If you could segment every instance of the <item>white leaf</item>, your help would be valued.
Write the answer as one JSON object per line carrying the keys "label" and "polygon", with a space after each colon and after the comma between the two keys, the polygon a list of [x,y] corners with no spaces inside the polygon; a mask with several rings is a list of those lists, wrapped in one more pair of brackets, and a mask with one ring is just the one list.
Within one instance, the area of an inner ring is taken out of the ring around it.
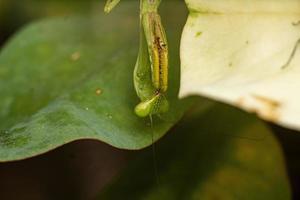
{"label": "white leaf", "polygon": [[185,97],[191,95],[201,95],[236,106],[245,110],[256,113],[263,119],[291,128],[300,130],[300,32],[300,0],[200,0],[187,0],[187,4],[191,12],[183,32],[181,43],[181,80],[180,97]]}

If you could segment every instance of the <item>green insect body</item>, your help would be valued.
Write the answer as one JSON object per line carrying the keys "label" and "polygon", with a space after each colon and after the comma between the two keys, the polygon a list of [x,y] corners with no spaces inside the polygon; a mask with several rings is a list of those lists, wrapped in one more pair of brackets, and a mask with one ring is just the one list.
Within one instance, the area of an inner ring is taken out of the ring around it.
{"label": "green insect body", "polygon": [[[164,43],[163,42],[164,46],[161,45],[161,43],[159,43],[158,47],[159,57],[159,70],[158,68],[159,74],[159,86],[160,87],[156,88],[160,90],[160,92],[165,92],[167,91],[168,83],[168,52],[166,49],[166,44]],[[157,38],[157,43],[160,42],[160,39],[161,38]]]}
{"label": "green insect body", "polygon": [[166,48],[166,44],[161,42],[161,38],[160,37],[156,37],[153,44],[151,57],[152,63],[152,81],[155,88],[161,92],[165,92],[167,91],[168,83],[168,52]]}
{"label": "green insect body", "polygon": [[163,28],[159,14],[155,14],[153,29],[154,35],[153,43],[154,49],[158,50],[158,65],[155,70],[157,70],[159,74],[158,78],[153,80],[153,82],[158,82],[158,85],[157,90],[158,88],[161,92],[165,92],[167,91],[168,83],[168,50],[167,41],[164,29]]}
{"label": "green insect body", "polygon": [[157,94],[148,100],[144,101],[143,101],[136,106],[135,109],[135,113],[140,117],[147,117],[148,115],[157,114],[163,113],[168,111],[169,107],[168,101],[166,100],[165,96],[159,93]]}
{"label": "green insect body", "polygon": [[166,92],[168,84],[168,51],[167,42],[164,29],[162,25],[160,16],[155,12],[149,12],[144,15],[143,20],[143,26],[149,29],[145,33],[146,35],[148,46],[150,56],[151,64],[152,82],[154,87],[161,92]]}
{"label": "green insect body", "polygon": [[151,66],[152,80],[153,86],[157,89],[161,88],[160,87],[160,53],[158,47],[154,44],[151,50],[151,60],[152,64]]}
{"label": "green insect body", "polygon": [[[164,94],[167,90],[168,84],[168,53],[167,42],[164,30],[161,21],[160,17],[156,11],[143,13],[141,20],[143,29],[141,37],[144,38],[141,42],[140,51],[139,57],[147,57],[148,63],[144,62],[144,66],[139,59],[136,66],[135,72],[142,71],[145,73],[135,73],[133,77],[139,77],[134,79],[136,91],[142,102],[136,106],[135,111],[136,114],[141,117],[145,117],[149,115],[158,114],[164,113],[168,111],[169,105],[167,100]],[[141,74],[145,75],[141,80]],[[148,91],[152,91],[149,95]],[[144,91],[140,92],[142,88]]]}
{"label": "green insect body", "polygon": [[[167,112],[169,108],[169,103],[165,96],[168,86],[168,50],[166,37],[159,14],[157,13],[157,9],[160,3],[160,0],[141,0],[140,31],[140,42],[139,53],[135,67],[133,79],[136,92],[141,101],[135,108],[135,113],[140,117],[144,117]],[[108,8],[113,8],[119,0],[107,0],[112,2]]]}
{"label": "green insect body", "polygon": [[[135,112],[138,116],[143,117],[150,115],[163,113],[168,111],[169,104],[164,94],[167,90],[168,78],[168,61],[167,44],[165,38],[161,35],[162,31],[160,29],[159,33],[156,28],[158,23],[161,27],[160,17],[155,13],[147,13],[142,16],[142,26],[145,30],[141,31],[140,40],[140,49],[138,58],[134,72],[134,83],[137,94],[141,100],[141,103],[138,104],[135,109]],[[151,31],[146,31],[147,27]]]}

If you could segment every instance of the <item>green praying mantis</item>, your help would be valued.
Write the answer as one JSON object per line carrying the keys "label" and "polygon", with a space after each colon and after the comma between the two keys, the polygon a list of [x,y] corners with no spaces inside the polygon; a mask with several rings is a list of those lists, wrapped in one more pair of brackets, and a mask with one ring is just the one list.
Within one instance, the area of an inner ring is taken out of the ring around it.
{"label": "green praying mantis", "polygon": [[[162,114],[168,111],[169,107],[169,103],[165,96],[168,86],[168,47],[166,35],[161,20],[158,10],[161,0],[140,0],[140,41],[139,52],[134,71],[133,79],[136,92],[141,101],[135,108],[135,112],[139,117],[143,117]],[[104,11],[108,13],[121,1],[119,0],[107,0]]]}

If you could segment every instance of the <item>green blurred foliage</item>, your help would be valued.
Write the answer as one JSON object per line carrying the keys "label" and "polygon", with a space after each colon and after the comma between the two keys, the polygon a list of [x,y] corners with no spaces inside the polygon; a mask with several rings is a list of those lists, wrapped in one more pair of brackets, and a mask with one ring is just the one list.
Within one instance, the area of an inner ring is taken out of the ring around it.
{"label": "green blurred foliage", "polygon": [[0,3],[0,43],[5,41],[10,35],[14,33],[27,23],[37,19],[44,18],[52,16],[67,16],[77,14],[84,13],[92,9],[99,9],[100,13],[103,9],[103,2],[94,0],[78,0],[74,1],[70,0],[1,0]]}
{"label": "green blurred foliage", "polygon": [[[107,187],[105,192],[99,195],[99,200],[113,200],[117,199],[144,200],[233,200],[237,199],[246,200],[286,200],[291,199],[291,193],[280,146],[272,133],[265,124],[255,117],[233,108],[218,103],[214,104],[201,100],[193,107],[192,112],[162,141],[156,145],[155,152],[157,156],[153,162],[153,151],[149,149],[130,163],[126,170],[116,179],[114,183]],[[156,172],[153,163],[158,166]],[[158,181],[155,174],[157,173]]]}

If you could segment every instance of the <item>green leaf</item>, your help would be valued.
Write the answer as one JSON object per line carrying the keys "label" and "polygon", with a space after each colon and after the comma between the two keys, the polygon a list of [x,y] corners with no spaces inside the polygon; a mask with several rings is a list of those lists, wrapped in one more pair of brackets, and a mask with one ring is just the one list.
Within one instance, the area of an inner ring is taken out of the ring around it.
{"label": "green leaf", "polygon": [[156,183],[151,148],[139,155],[125,170],[98,198],[102,200],[115,199],[172,200],[198,200],[225,199],[262,200],[269,199],[276,200],[291,199],[291,193],[285,168],[283,156],[279,145],[276,139],[264,123],[252,116],[230,107],[219,104],[203,109],[203,102],[193,109],[195,113],[190,116],[160,143],[156,145],[156,161],[159,182]]}
{"label": "green leaf", "polygon": [[44,20],[28,26],[14,37],[4,48],[0,54],[0,91],[1,95],[0,104],[0,162],[22,159],[43,153],[66,143],[80,139],[96,139],[119,148],[130,149],[140,149],[150,145],[152,141],[150,136],[154,130],[155,140],[161,138],[181,117],[184,111],[190,105],[190,101],[179,101],[177,97],[179,77],[179,57],[178,53],[181,29],[186,15],[183,3],[170,2],[165,8],[173,8],[163,10],[166,15],[176,12],[176,16],[172,18],[166,18],[167,30],[170,42],[171,56],[170,89],[167,97],[170,101],[170,111],[166,114],[154,119],[154,126],[152,130],[149,119],[141,119],[134,114],[134,107],[139,101],[135,94],[132,79],[133,70],[138,49],[138,27],[139,23],[138,11],[139,7],[138,2],[124,2],[118,11],[114,12],[110,15],[98,14],[85,17],[69,17]]}

